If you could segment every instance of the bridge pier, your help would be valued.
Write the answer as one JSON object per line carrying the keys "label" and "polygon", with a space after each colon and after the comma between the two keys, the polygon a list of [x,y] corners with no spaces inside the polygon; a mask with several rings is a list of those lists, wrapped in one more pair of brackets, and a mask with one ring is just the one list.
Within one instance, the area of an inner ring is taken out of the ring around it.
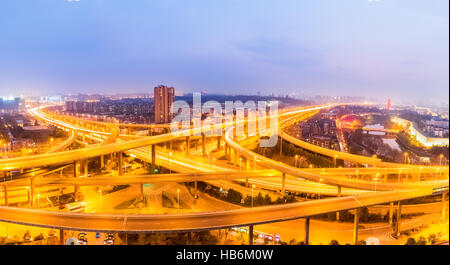
{"label": "bridge pier", "polygon": [[224,148],[225,154],[225,158],[228,159],[229,159],[228,156],[229,155],[228,152],[228,146],[226,143]]}
{"label": "bridge pier", "polygon": [[154,172],[156,165],[156,147],[154,143],[152,146],[151,144],[151,156],[152,160],[151,167],[151,174],[154,174]]}
{"label": "bridge pier", "polygon": [[400,234],[401,216],[401,210],[402,206],[400,200],[398,203],[398,207],[396,217],[395,230],[394,232],[396,236],[399,236]]}
{"label": "bridge pier", "polygon": [[3,186],[4,198],[4,203],[5,201],[4,205],[7,206],[8,206],[8,197],[7,186],[5,185]]}
{"label": "bridge pier", "polygon": [[[79,166],[80,166],[75,160],[73,164],[74,166],[74,173],[73,171],[74,178],[77,178],[79,174]],[[74,190],[75,198],[79,190],[79,186],[78,185],[74,185]]]}
{"label": "bridge pier", "polygon": [[356,209],[355,212],[354,217],[354,221],[353,238],[353,244],[356,245],[358,244],[358,235],[359,221],[360,209]]}
{"label": "bridge pier", "polygon": [[190,136],[186,136],[186,154],[189,155],[191,143],[191,139]]}
{"label": "bridge pier", "polygon": [[442,201],[441,216],[441,220],[444,221],[445,221],[446,217],[446,199],[447,193],[443,193],[442,196]]}
{"label": "bridge pier", "polygon": [[64,230],[62,229],[60,229],[60,245],[64,245]]}
{"label": "bridge pier", "polygon": [[88,177],[89,173],[88,172],[88,165],[89,161],[87,160],[86,160],[83,162],[84,166],[84,176],[87,177]]}
{"label": "bridge pier", "polygon": [[143,198],[144,192],[144,184],[139,184],[140,188],[140,194]]}
{"label": "bridge pier", "polygon": [[309,235],[310,229],[310,217],[306,217],[308,218],[305,218],[305,237],[304,241],[305,245],[309,245],[309,239],[310,233]]}
{"label": "bridge pier", "polygon": [[123,175],[123,157],[122,152],[119,152],[118,155],[118,175],[121,176]]}
{"label": "bridge pier", "polygon": [[101,155],[100,158],[100,168],[103,168],[104,166],[104,155]]}
{"label": "bridge pier", "polygon": [[283,138],[280,137],[280,155],[282,155],[283,143]]}
{"label": "bridge pier", "polygon": [[30,190],[29,188],[30,196],[29,195],[30,202],[30,206],[33,207],[34,207],[34,177],[33,177],[31,178],[30,179]]}
{"label": "bridge pier", "polygon": [[194,183],[194,198],[197,198],[198,184],[198,183],[196,180]]}
{"label": "bridge pier", "polygon": [[393,218],[394,204],[392,201],[389,205],[389,224],[392,224],[393,222]]}
{"label": "bridge pier", "polygon": [[[340,198],[341,196],[341,186],[337,186],[337,197]],[[339,221],[340,219],[340,212],[338,212],[340,211],[336,212],[336,221]]]}
{"label": "bridge pier", "polygon": [[281,195],[284,196],[285,196],[286,192],[285,187],[286,178],[286,174],[284,173],[282,173],[282,184]]}
{"label": "bridge pier", "polygon": [[249,245],[253,245],[253,225],[250,225],[249,228]]}
{"label": "bridge pier", "polygon": [[206,135],[203,133],[201,133],[202,141],[202,156],[206,156]]}
{"label": "bridge pier", "polygon": [[222,136],[217,136],[217,149],[220,149],[221,148],[221,144]]}
{"label": "bridge pier", "polygon": [[77,163],[75,160],[73,163],[73,177],[76,178],[77,176]]}

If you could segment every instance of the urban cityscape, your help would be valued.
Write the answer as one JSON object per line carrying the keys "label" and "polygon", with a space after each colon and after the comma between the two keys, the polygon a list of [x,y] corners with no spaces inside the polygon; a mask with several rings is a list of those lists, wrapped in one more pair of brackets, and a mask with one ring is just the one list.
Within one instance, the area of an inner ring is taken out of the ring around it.
{"label": "urban cityscape", "polygon": [[[54,1],[41,0],[26,5],[23,1],[5,1],[5,19],[0,18],[0,28],[5,29],[0,48],[0,111],[0,245],[437,245],[449,245],[449,202],[448,1],[412,1],[408,9],[393,1],[349,1],[345,3],[324,5],[315,1],[252,1],[208,2],[157,1],[153,3],[117,1]],[[387,12],[385,22],[375,22],[371,19]],[[38,14],[40,10],[55,11],[45,18]],[[413,30],[404,28],[407,23],[420,24]],[[346,11],[348,16],[337,22],[323,20],[341,18]],[[410,15],[420,17],[417,23]]]}

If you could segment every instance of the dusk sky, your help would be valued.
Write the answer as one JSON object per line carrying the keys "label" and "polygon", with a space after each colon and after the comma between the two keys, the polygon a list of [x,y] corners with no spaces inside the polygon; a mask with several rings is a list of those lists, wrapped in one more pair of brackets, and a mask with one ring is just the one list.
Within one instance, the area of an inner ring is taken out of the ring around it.
{"label": "dusk sky", "polygon": [[0,96],[76,94],[74,93],[113,93],[152,92],[155,85],[164,84],[175,86],[177,91],[188,92],[206,90],[210,93],[231,93],[253,94],[257,92],[278,94],[295,93],[302,95],[343,95],[377,97],[383,100],[391,96],[393,103],[448,104],[449,90],[449,0],[443,0],[188,0],[82,0],[76,2],[65,0],[3,0],[0,7]]}

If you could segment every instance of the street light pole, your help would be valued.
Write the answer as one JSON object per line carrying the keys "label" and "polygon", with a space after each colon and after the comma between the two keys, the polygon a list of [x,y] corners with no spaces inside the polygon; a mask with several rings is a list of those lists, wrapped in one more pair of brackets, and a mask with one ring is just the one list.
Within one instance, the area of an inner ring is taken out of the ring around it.
{"label": "street light pole", "polygon": [[251,206],[253,209],[253,201],[254,191],[255,185],[252,185],[252,189],[251,192],[252,190],[251,197]]}
{"label": "street light pole", "polygon": [[178,216],[180,213],[180,189],[177,189],[177,195],[178,209]]}
{"label": "street light pole", "polygon": [[170,152],[169,155],[169,171],[171,175],[171,169],[172,161],[171,156],[172,158],[172,152]]}
{"label": "street light pole", "polygon": [[319,183],[319,201],[321,197],[321,186],[323,179],[324,178],[320,178]]}

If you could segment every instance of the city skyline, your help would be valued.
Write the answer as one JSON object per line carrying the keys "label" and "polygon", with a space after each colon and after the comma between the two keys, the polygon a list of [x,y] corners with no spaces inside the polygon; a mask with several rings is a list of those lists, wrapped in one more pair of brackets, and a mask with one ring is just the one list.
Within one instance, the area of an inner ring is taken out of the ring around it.
{"label": "city skyline", "polygon": [[224,93],[237,94],[241,91],[246,91],[304,96],[319,95],[350,95],[376,98],[382,101],[392,98],[394,104],[448,105],[448,1],[407,1],[354,1],[344,2],[290,1],[281,5],[268,1],[232,1],[211,3],[200,1],[187,3],[171,1],[139,1],[131,4],[123,1],[35,1],[31,2],[11,1],[3,4],[0,25],[3,35],[0,45],[0,71],[0,91],[3,96],[69,94],[83,93],[150,93],[155,85],[164,83],[176,87],[182,94],[206,90],[210,93]]}

